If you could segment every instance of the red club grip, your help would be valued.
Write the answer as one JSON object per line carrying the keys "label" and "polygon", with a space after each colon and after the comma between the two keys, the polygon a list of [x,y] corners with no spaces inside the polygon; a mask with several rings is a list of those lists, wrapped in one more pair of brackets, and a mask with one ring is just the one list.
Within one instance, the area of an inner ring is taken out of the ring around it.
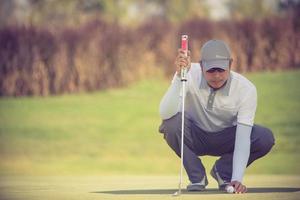
{"label": "red club grip", "polygon": [[[184,50],[185,54],[186,58],[187,57],[188,47],[188,35],[182,35],[181,38],[181,49]],[[186,77],[187,70],[188,69],[185,68],[181,69],[181,81],[185,81],[187,80]]]}
{"label": "red club grip", "polygon": [[188,45],[188,35],[182,35],[181,38],[181,49],[183,49],[186,53],[187,55]]}

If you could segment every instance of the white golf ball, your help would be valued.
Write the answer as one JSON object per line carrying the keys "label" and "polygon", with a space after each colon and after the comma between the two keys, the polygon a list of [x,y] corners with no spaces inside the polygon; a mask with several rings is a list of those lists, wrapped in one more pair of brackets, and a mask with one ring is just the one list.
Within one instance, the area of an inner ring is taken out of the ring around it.
{"label": "white golf ball", "polygon": [[234,193],[235,191],[233,186],[229,185],[225,187],[226,192],[229,193]]}

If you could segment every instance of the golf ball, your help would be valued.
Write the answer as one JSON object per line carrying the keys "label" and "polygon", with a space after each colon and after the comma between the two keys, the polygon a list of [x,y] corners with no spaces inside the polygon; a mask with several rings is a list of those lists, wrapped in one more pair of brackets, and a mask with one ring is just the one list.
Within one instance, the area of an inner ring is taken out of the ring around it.
{"label": "golf ball", "polygon": [[225,187],[226,192],[229,193],[234,193],[234,187],[230,185],[229,185]]}

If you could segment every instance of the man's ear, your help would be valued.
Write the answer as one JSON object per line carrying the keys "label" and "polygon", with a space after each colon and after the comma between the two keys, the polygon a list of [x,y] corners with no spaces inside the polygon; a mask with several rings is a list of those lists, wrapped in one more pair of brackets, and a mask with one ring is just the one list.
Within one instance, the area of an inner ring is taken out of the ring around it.
{"label": "man's ear", "polygon": [[229,61],[229,69],[231,69],[232,64],[233,60],[232,57]]}
{"label": "man's ear", "polygon": [[199,62],[201,67],[202,73],[203,71],[202,60],[201,62],[201,59]]}

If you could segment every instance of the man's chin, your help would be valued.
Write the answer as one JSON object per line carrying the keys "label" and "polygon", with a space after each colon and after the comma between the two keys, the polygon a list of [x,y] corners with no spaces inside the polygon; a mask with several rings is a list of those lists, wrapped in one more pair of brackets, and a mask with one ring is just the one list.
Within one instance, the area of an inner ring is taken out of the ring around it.
{"label": "man's chin", "polygon": [[209,84],[210,87],[216,90],[222,88],[224,86],[224,82],[223,84]]}
{"label": "man's chin", "polygon": [[214,86],[216,87],[211,87],[216,90],[221,88],[223,86]]}

